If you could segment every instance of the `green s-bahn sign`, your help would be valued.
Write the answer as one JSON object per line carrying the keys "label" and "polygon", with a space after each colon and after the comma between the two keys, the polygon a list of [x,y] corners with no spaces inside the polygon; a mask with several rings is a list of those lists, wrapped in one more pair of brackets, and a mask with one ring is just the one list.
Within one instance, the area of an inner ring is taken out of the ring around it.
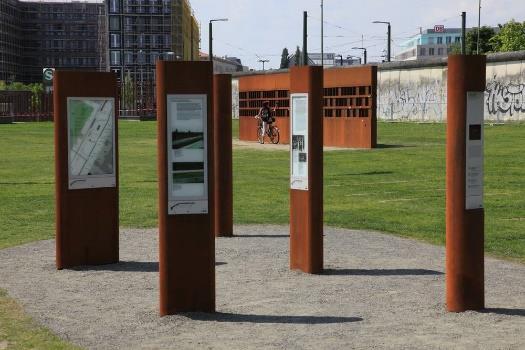
{"label": "green s-bahn sign", "polygon": [[43,84],[47,86],[51,86],[53,82],[53,80],[54,68],[43,68]]}

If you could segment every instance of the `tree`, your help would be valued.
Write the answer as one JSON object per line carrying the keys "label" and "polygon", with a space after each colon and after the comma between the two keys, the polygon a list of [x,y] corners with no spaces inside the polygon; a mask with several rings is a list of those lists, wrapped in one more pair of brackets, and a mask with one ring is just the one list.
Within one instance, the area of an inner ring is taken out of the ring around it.
{"label": "tree", "polygon": [[[480,49],[479,53],[484,54],[488,53],[492,51],[492,46],[490,43],[491,38],[495,35],[495,31],[490,27],[484,26],[480,28]],[[477,50],[477,35],[478,31],[477,28],[474,28],[466,33],[466,54],[476,54]],[[451,54],[461,54],[461,43],[453,43],[449,48]]]}
{"label": "tree", "polygon": [[[495,35],[495,31],[490,27],[484,26],[480,28],[480,45],[479,54],[484,54],[492,51],[492,46],[490,43],[490,39]],[[466,34],[466,48],[467,54],[474,54],[477,52],[477,48],[478,28],[474,28]]]}
{"label": "tree", "polygon": [[525,50],[525,22],[521,23],[514,20],[511,20],[504,25],[500,25],[500,31],[490,39],[490,43],[494,52],[503,52]]}
{"label": "tree", "polygon": [[461,54],[461,44],[459,43],[454,43],[449,46],[449,54],[455,54],[453,55]]}
{"label": "tree", "polygon": [[284,69],[289,68],[290,61],[289,57],[289,53],[287,48],[284,48],[282,52],[281,62],[280,67],[280,69]]}
{"label": "tree", "polygon": [[125,74],[124,78],[122,90],[122,103],[124,108],[122,109],[133,109],[135,108],[134,101],[135,103],[134,88],[134,82],[129,71]]}
{"label": "tree", "polygon": [[302,58],[302,53],[299,46],[298,45],[296,50],[295,57],[295,64],[296,66],[300,66],[303,65]]}

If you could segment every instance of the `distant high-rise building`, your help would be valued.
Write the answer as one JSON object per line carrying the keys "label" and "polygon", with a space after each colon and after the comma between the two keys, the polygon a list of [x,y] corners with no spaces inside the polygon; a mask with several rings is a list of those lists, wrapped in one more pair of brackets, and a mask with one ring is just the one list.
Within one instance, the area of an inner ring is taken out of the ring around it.
{"label": "distant high-rise building", "polygon": [[100,66],[101,52],[98,45],[99,37],[98,32],[100,16],[104,16],[103,3],[73,2],[38,2],[21,2],[24,28],[24,76],[26,81],[38,81],[42,79],[42,68],[49,67],[63,69],[98,70]]}
{"label": "distant high-rise building", "polygon": [[2,0],[0,3],[0,80],[5,81],[14,81],[21,78],[23,67],[23,52],[22,15],[18,0]]}
{"label": "distant high-rise building", "polygon": [[101,55],[98,46],[98,32],[100,16],[104,16],[103,3],[78,2],[57,2],[35,1],[0,0],[0,80],[10,81],[33,82],[42,82],[42,69],[46,67],[64,69],[97,70],[100,66]]}
{"label": "distant high-rise building", "polygon": [[125,77],[130,77],[132,81],[140,83],[155,81],[155,64],[158,59],[171,60],[197,60],[200,38],[199,27],[192,11],[188,0],[107,0],[106,4],[108,39],[108,69],[118,74],[119,80],[123,81]]}
{"label": "distant high-rise building", "polygon": [[[446,28],[441,25],[437,25],[432,29],[420,30],[419,34],[413,36],[401,44],[401,50],[394,58],[399,61],[404,61],[435,58],[446,57],[451,52],[454,45],[461,46],[461,38],[462,32],[461,28]],[[493,28],[495,32],[499,32],[499,28]],[[466,32],[473,30],[473,28],[467,28]]]}
{"label": "distant high-rise building", "polygon": [[87,70],[104,70],[117,72],[120,82],[128,74],[134,83],[153,82],[155,62],[159,58],[170,60],[199,60],[200,29],[188,0],[109,0],[94,2],[65,0],[60,2],[41,0],[26,1],[14,0],[0,0],[0,80],[28,82],[41,82],[43,68]]}

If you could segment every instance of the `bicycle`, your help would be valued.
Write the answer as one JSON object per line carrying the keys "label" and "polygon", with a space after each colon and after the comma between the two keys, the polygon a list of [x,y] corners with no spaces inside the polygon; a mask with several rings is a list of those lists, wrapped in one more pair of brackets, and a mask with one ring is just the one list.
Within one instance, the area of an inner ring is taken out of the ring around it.
{"label": "bicycle", "polygon": [[272,123],[266,123],[268,124],[268,125],[267,129],[263,135],[261,128],[262,129],[263,124],[262,121],[259,117],[258,120],[257,133],[257,137],[260,144],[264,144],[264,137],[267,136],[269,137],[272,144],[278,144],[280,139],[279,130],[277,127],[272,124],[274,121],[275,123],[275,118],[272,118],[272,122]]}

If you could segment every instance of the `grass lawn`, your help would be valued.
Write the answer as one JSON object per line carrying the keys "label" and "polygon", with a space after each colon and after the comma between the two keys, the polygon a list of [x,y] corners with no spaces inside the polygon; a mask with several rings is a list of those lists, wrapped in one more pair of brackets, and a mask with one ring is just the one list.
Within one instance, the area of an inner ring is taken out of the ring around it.
{"label": "grass lawn", "polygon": [[[378,230],[440,244],[444,244],[445,218],[445,124],[397,124],[379,123],[379,148],[374,150],[325,152],[325,223],[332,226]],[[53,123],[29,123],[10,125],[0,125],[0,222],[0,249],[54,236]],[[525,262],[525,187],[522,182],[525,171],[525,125],[486,126],[486,174],[485,178],[486,236],[486,251],[493,255]],[[288,191],[289,159],[287,151],[264,152],[249,150],[234,150],[234,223],[266,223],[287,224],[289,216],[289,198]],[[120,218],[122,227],[157,227],[156,122],[120,122]],[[238,124],[234,122],[234,136],[238,135]]]}
{"label": "grass lawn", "polygon": [[[381,147],[373,150],[325,152],[325,221],[327,225],[349,228],[378,230],[437,244],[445,244],[445,124],[396,124],[380,123],[378,134]],[[53,123],[29,123],[0,126],[0,249],[54,236],[54,200]],[[525,188],[524,183],[525,163],[525,125],[486,126],[485,200],[486,216],[485,242],[486,252],[494,256],[525,262]],[[234,223],[264,223],[287,224],[289,217],[289,196],[288,192],[289,160],[287,151],[263,152],[252,150],[234,150]],[[122,227],[157,227],[156,122],[120,122],[120,221]],[[0,347],[3,339],[10,339],[12,332],[19,332],[14,344],[21,348],[31,347],[31,339],[39,340],[43,331],[34,329],[5,295],[0,293]],[[39,348],[60,348],[60,343],[39,344]],[[238,125],[234,121],[234,135],[238,135]],[[50,335],[45,341],[55,342]]]}
{"label": "grass lawn", "polygon": [[4,291],[0,290],[0,349],[29,349],[70,350],[80,349],[60,339],[48,330],[39,326],[26,315],[21,308],[15,301],[8,297]]}

